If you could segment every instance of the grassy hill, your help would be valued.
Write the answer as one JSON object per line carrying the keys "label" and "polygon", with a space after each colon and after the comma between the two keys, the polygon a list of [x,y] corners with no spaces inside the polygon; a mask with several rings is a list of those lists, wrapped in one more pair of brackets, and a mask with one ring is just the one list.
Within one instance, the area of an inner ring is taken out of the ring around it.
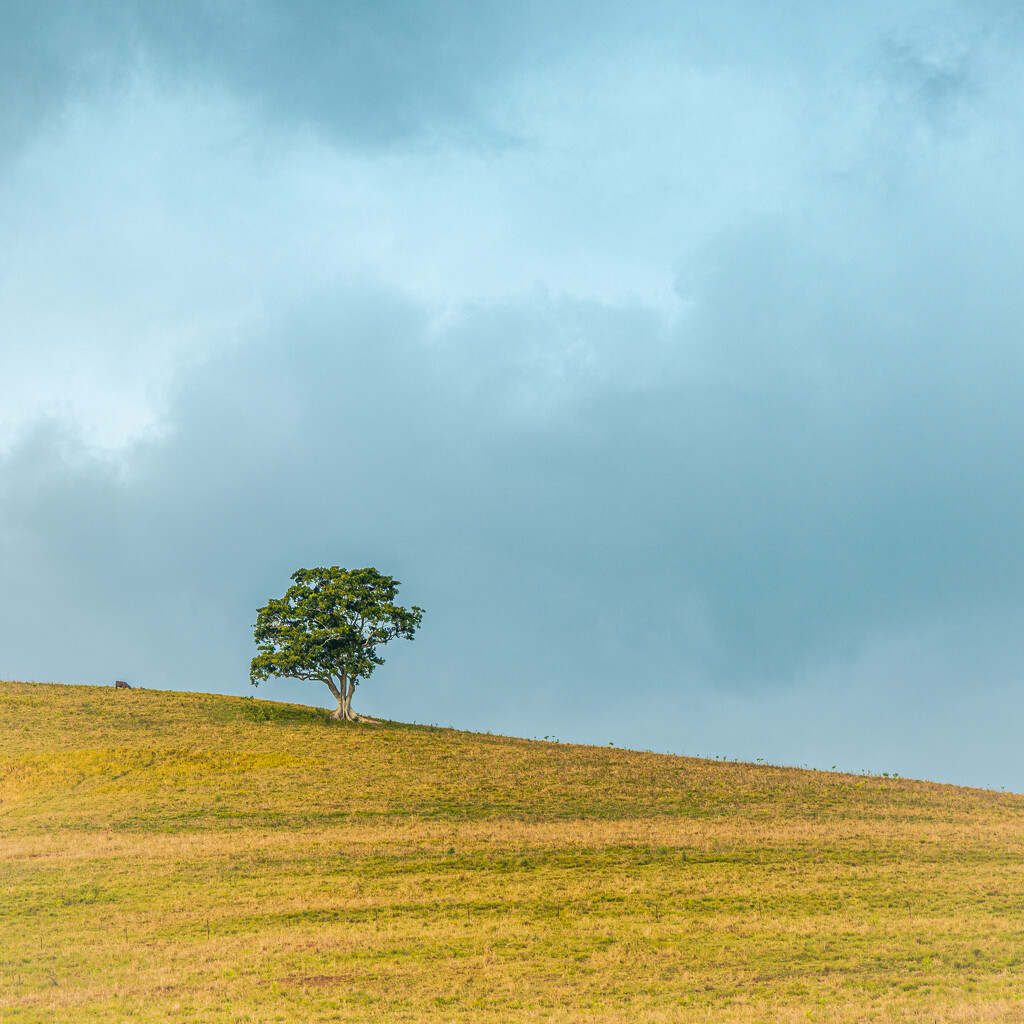
{"label": "grassy hill", "polygon": [[312,709],[238,697],[0,682],[0,1022],[479,1021],[1024,1021],[1021,946],[1024,935],[1024,797],[913,781],[844,775],[524,740],[397,724],[339,725]]}

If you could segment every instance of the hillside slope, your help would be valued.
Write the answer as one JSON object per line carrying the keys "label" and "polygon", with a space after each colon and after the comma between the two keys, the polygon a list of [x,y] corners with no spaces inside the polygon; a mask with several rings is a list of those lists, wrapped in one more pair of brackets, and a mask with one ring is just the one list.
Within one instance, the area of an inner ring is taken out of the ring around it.
{"label": "hillside slope", "polygon": [[523,740],[396,724],[341,726],[309,708],[212,695],[0,682],[0,1021],[531,1021],[1024,1020],[1020,1005],[1024,797],[912,781],[861,777]]}

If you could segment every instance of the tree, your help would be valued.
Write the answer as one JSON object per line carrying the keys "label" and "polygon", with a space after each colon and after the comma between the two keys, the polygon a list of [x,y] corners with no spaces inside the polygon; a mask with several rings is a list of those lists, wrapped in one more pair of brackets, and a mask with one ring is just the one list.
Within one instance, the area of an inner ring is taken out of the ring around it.
{"label": "tree", "polygon": [[265,607],[258,609],[254,633],[259,652],[251,661],[250,680],[254,686],[271,675],[324,682],[339,704],[330,718],[345,721],[365,720],[351,710],[351,700],[358,681],[367,678],[385,660],[377,655],[377,647],[397,638],[412,639],[424,613],[418,606],[406,609],[394,604],[400,582],[371,568],[348,570],[337,567],[298,570],[291,577],[294,583],[281,599],[271,599]]}

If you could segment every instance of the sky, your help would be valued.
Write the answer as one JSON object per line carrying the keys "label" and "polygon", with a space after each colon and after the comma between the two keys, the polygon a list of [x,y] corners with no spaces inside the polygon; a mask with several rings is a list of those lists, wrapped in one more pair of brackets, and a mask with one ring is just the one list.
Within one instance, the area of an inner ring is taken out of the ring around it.
{"label": "sky", "polygon": [[297,567],[371,565],[401,580],[400,601],[427,609],[417,640],[393,644],[353,702],[365,714],[483,731],[1024,790],[1024,220],[1024,14],[1015,2],[686,2],[206,0],[41,0],[0,6],[0,678],[228,693],[330,705],[325,686],[284,680],[249,686],[255,609],[283,593]]}

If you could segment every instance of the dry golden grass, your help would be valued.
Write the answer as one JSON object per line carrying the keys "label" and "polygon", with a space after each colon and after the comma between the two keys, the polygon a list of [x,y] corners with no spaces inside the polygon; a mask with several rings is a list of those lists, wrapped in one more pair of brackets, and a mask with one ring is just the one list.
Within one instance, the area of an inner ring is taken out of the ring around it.
{"label": "dry golden grass", "polygon": [[307,708],[209,695],[0,682],[0,1022],[471,1021],[1023,1021],[1021,967],[1024,800],[1019,796],[884,778],[852,776],[529,741],[402,725],[343,726]]}

